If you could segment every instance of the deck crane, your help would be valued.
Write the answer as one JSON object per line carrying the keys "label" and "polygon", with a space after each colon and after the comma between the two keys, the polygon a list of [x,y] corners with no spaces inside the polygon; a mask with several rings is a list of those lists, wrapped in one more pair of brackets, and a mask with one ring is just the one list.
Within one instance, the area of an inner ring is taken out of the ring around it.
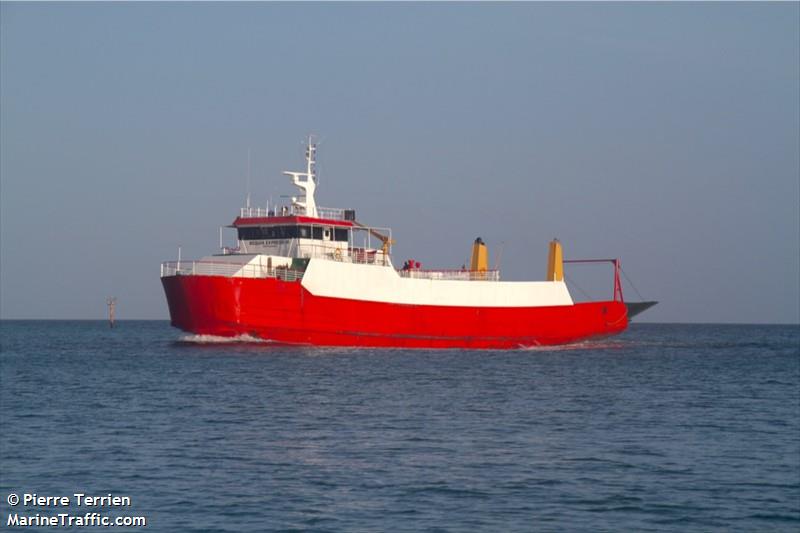
{"label": "deck crane", "polygon": [[389,236],[383,234],[374,229],[367,226],[357,221],[353,221],[354,225],[358,227],[366,230],[371,235],[379,239],[382,243],[381,249],[382,249],[384,260],[385,263],[388,259],[390,247],[397,242]]}

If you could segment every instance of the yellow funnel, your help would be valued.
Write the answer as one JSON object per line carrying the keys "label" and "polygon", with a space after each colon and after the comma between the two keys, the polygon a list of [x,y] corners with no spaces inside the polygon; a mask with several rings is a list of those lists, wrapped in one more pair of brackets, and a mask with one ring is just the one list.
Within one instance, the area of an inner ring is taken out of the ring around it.
{"label": "yellow funnel", "polygon": [[561,243],[556,239],[555,239],[549,243],[549,251],[547,273],[547,281],[563,281],[563,255]]}
{"label": "yellow funnel", "polygon": [[488,248],[479,236],[474,242],[472,250],[471,263],[470,270],[473,271],[486,272],[488,269],[489,261]]}

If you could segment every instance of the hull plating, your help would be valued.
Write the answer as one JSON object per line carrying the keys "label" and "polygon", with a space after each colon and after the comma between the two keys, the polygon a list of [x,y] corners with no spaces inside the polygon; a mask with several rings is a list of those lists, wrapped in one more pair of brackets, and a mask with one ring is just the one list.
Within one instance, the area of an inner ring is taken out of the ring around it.
{"label": "hull plating", "polygon": [[313,296],[298,282],[289,282],[271,278],[261,279],[214,276],[171,276],[162,278],[173,326],[192,333],[225,336],[249,335],[282,343],[328,346],[366,346],[432,348],[515,348],[527,346],[565,344],[599,336],[613,335],[624,330],[629,322],[625,303],[610,301],[551,307],[462,307],[394,304]]}

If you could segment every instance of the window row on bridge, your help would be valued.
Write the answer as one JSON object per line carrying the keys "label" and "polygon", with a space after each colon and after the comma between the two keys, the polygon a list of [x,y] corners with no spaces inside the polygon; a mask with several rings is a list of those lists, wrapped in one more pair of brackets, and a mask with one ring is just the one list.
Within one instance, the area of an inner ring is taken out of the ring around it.
{"label": "window row on bridge", "polygon": [[288,225],[284,226],[251,226],[238,228],[238,240],[267,240],[300,238],[309,239],[340,241],[348,241],[348,229],[317,226],[295,225]]}

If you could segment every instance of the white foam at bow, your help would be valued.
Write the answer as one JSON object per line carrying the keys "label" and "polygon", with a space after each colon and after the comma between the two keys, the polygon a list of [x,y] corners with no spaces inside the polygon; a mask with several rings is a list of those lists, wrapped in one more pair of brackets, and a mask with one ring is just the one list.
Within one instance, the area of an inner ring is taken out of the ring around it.
{"label": "white foam at bow", "polygon": [[248,334],[243,334],[231,337],[227,337],[211,335],[194,334],[192,335],[186,335],[180,338],[181,343],[182,342],[203,344],[224,343],[266,343],[271,341],[252,336]]}

